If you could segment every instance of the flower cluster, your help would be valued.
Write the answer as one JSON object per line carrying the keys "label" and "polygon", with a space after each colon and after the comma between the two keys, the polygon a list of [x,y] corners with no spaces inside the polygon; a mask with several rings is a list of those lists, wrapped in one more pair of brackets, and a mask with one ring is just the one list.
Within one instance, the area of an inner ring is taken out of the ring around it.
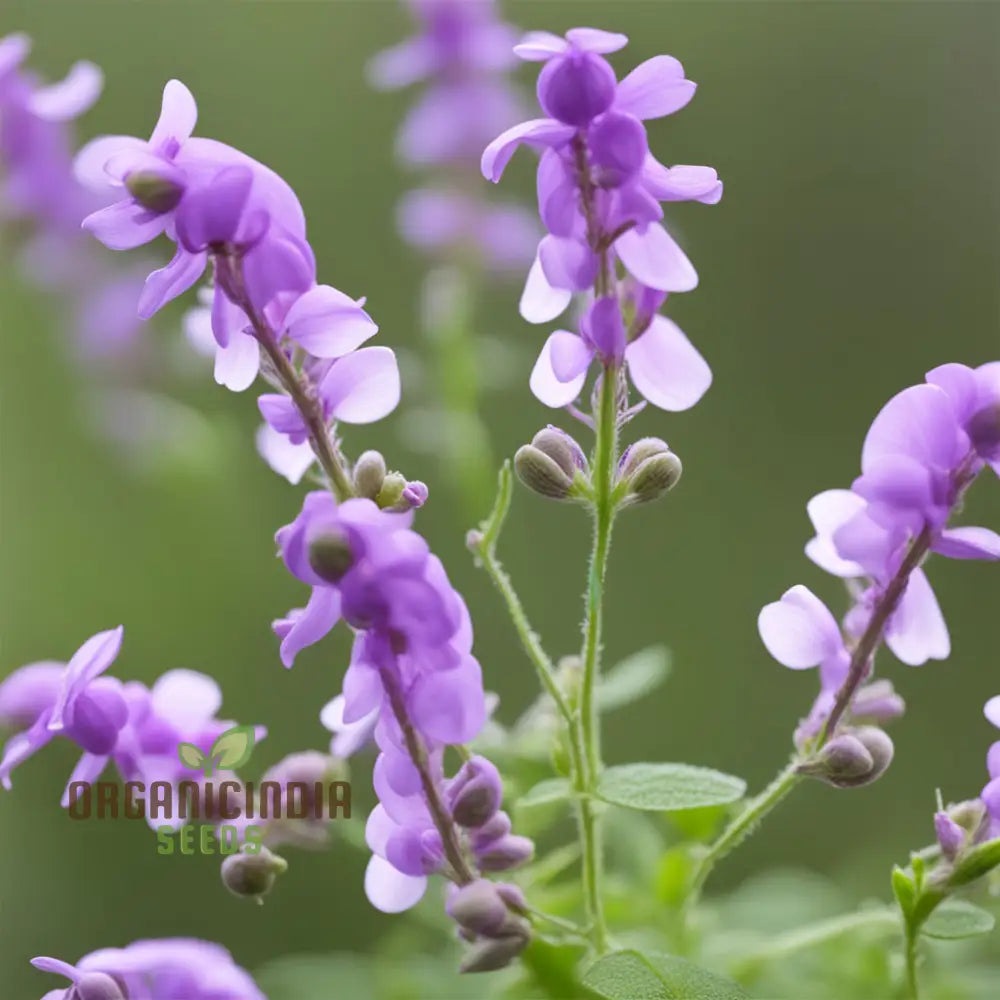
{"label": "flower cluster", "polygon": [[74,965],[49,957],[34,958],[31,963],[41,971],[60,976],[71,981],[69,987],[48,992],[44,1000],[205,1000],[267,1000],[248,973],[234,963],[232,956],[219,945],[195,939],[169,939],[138,940],[124,948],[107,948],[90,953]]}
{"label": "flower cluster", "polygon": [[[137,681],[123,682],[106,674],[120,650],[124,630],[120,627],[91,636],[66,664],[48,661],[25,665],[0,683],[0,724],[23,729],[7,742],[0,764],[0,784],[10,790],[12,770],[58,736],[69,739],[84,751],[68,782],[62,805],[69,803],[69,782],[95,782],[109,763],[113,763],[124,781],[165,782],[202,781],[198,773],[186,769],[177,756],[180,743],[192,743],[206,754],[217,737],[235,723],[216,718],[223,697],[217,683],[207,675],[184,669],[168,671],[149,688]],[[152,824],[180,823],[176,816]],[[255,727],[258,740],[266,735],[264,727]]]}
{"label": "flower cluster", "polygon": [[330,286],[317,284],[315,258],[306,237],[305,215],[295,193],[276,173],[244,153],[218,141],[192,136],[198,114],[194,98],[184,84],[172,79],[164,89],[161,114],[148,140],[125,136],[104,136],[85,146],[76,159],[77,176],[96,190],[116,194],[116,202],[86,218],[82,225],[113,250],[132,249],[164,234],[176,245],[172,261],[147,277],[139,302],[139,314],[146,319],[196,283],[212,261],[214,286],[206,295],[206,305],[188,321],[199,332],[210,328],[215,344],[215,380],[237,392],[250,386],[267,358],[264,374],[283,393],[263,395],[258,402],[268,430],[258,438],[266,460],[278,471],[296,481],[317,457],[329,477],[336,478],[340,467],[328,431],[331,420],[365,424],[392,412],[399,400],[399,379],[394,353],[385,347],[361,347],[378,331],[362,304]]}
{"label": "flower cluster", "polygon": [[[620,82],[605,56],[626,46],[627,36],[591,28],[574,28],[563,38],[544,32],[530,32],[514,50],[522,59],[544,63],[537,85],[539,104],[548,117],[519,123],[496,138],[484,151],[480,167],[487,178],[498,182],[518,146],[527,145],[543,151],[538,169],[538,206],[548,233],[540,242],[521,300],[521,314],[532,323],[545,323],[562,314],[575,292],[594,290],[596,296],[580,322],[578,334],[559,330],[548,339],[532,374],[531,389],[544,404],[556,407],[570,404],[578,396],[594,356],[606,366],[626,364],[634,385],[650,403],[670,411],[691,407],[707,389],[712,377],[707,365],[679,328],[657,312],[670,292],[690,291],[698,284],[695,269],[663,225],[662,202],[691,201],[713,204],[721,199],[722,185],[714,168],[697,166],[666,167],[650,153],[644,121],[670,115],[691,101],[695,90],[677,59],[659,55],[639,65]],[[627,280],[616,280],[621,267]]]}
{"label": "flower cluster", "polygon": [[476,880],[480,871],[494,871],[518,865],[532,855],[530,842],[510,834],[510,819],[500,810],[501,782],[495,768],[482,758],[473,758],[451,779],[444,778],[444,748],[465,744],[479,733],[488,715],[480,665],[472,654],[472,626],[464,601],[450,584],[442,564],[410,526],[412,515],[380,510],[373,501],[357,498],[337,504],[327,491],[310,492],[296,521],[278,531],[277,542],[289,571],[313,590],[307,605],[275,623],[284,662],[290,666],[300,649],[321,639],[341,618],[356,632],[351,661],[344,678],[343,699],[327,707],[328,724],[345,737],[344,749],[353,749],[371,732],[380,750],[373,777],[380,803],[368,821],[368,842],[374,853],[366,877],[366,892],[375,906],[390,913],[409,908],[423,895],[429,874],[440,871],[461,887]]}
{"label": "flower cluster", "polygon": [[401,128],[397,148],[401,158],[414,167],[431,168],[441,183],[410,191],[398,205],[398,227],[405,240],[421,250],[439,252],[472,250],[489,266],[496,268],[516,267],[530,260],[537,237],[534,222],[521,206],[488,202],[475,194],[463,180],[491,137],[517,120],[521,103],[505,74],[516,61],[513,52],[517,32],[499,20],[493,0],[410,0],[409,5],[421,29],[416,36],[377,55],[370,64],[369,76],[375,86],[389,90],[424,82],[423,95],[409,112]]}
{"label": "flower cluster", "polygon": [[840,626],[824,603],[803,585],[794,587],[759,613],[759,634],[773,657],[792,670],[819,666],[821,693],[795,736],[800,749],[824,732],[830,736],[845,712],[854,721],[883,721],[901,713],[904,705],[885,680],[861,686],[870,679],[876,647],[883,641],[901,662],[914,666],[950,655],[950,638],[940,607],[921,564],[931,552],[958,559],[1000,560],[1000,535],[984,527],[948,525],[970,485],[987,466],[1000,472],[1000,362],[973,368],[951,363],[929,371],[925,383],[902,390],[882,408],[867,434],[862,451],[862,473],[848,490],[828,490],[811,499],[807,509],[816,533],[805,548],[810,559],[827,572],[847,582],[853,603]]}

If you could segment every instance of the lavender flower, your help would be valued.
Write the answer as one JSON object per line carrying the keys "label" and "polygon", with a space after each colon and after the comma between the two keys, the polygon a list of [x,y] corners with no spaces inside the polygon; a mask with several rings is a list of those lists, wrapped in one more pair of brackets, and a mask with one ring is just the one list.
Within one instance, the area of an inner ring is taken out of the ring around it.
{"label": "lavender flower", "polygon": [[846,710],[867,718],[897,715],[903,706],[890,689],[859,685],[870,676],[875,649],[883,640],[900,661],[914,666],[950,655],[948,628],[921,563],[930,551],[954,558],[1000,560],[1000,537],[990,529],[971,526],[949,527],[950,519],[974,480],[993,459],[994,440],[991,421],[1000,396],[1000,364],[991,363],[974,370],[961,365],[946,365],[929,372],[927,383],[905,389],[887,403],[873,421],[862,451],[862,474],[849,490],[828,490],[812,498],[807,509],[817,534],[806,545],[806,555],[824,570],[847,581],[854,601],[840,628],[825,605],[806,588],[798,585],[760,612],[760,636],[773,657],[793,670],[820,665],[821,691],[811,713],[795,734],[801,748],[823,731],[831,731]]}
{"label": "lavender flower", "polygon": [[[990,780],[981,792],[981,799],[986,808],[989,819],[988,837],[1000,837],[1000,739],[990,746],[987,757],[987,767]],[[984,715],[995,726],[1000,728],[1000,696],[995,696],[988,701],[984,707]]]}
{"label": "lavender flower", "polygon": [[54,958],[41,957],[31,960],[36,969],[67,978],[72,985],[64,990],[54,990],[46,994],[44,1000],[177,1000],[182,997],[186,1000],[266,1000],[248,973],[235,964],[230,953],[219,945],[194,939],[170,938],[137,941],[123,948],[105,948],[86,955],[74,966]]}
{"label": "lavender flower", "polygon": [[[596,355],[604,365],[626,365],[637,388],[652,403],[670,411],[694,405],[712,381],[708,365],[675,324],[656,313],[670,292],[690,291],[698,284],[695,270],[664,227],[661,201],[695,200],[711,204],[721,199],[722,185],[713,169],[706,167],[664,167],[649,151],[644,121],[673,113],[690,101],[695,89],[675,59],[660,55],[640,65],[620,83],[604,56],[627,45],[627,37],[586,27],[568,31],[565,40],[544,32],[530,33],[514,50],[521,58],[545,63],[538,80],[539,103],[551,117],[524,122],[499,136],[485,149],[481,164],[484,175],[496,183],[519,144],[543,150],[538,170],[539,211],[549,234],[540,243],[521,300],[521,314],[532,323],[549,322],[565,310],[573,294],[596,287],[598,297],[582,319],[579,336],[560,329],[547,340],[532,374],[531,389],[543,403],[555,407],[571,404],[582,389],[590,362]],[[619,287],[610,287],[619,263],[630,278]]]}

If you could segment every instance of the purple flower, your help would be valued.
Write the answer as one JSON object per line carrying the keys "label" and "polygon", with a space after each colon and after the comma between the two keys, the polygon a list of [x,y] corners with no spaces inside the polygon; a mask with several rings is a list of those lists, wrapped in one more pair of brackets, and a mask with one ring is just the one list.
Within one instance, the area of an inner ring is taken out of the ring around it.
{"label": "purple flower", "polygon": [[[990,819],[989,837],[1000,837],[1000,740],[992,744],[988,751],[987,766],[990,780],[980,794]],[[987,719],[995,726],[1000,728],[1000,696],[996,696],[988,700],[984,708],[984,713]]]}
{"label": "purple flower", "polygon": [[581,321],[579,335],[563,330],[556,331],[547,340],[532,372],[530,383],[532,391],[539,400],[552,407],[564,406],[576,399],[584,385],[588,368],[596,356],[604,366],[619,365],[624,360],[633,383],[648,401],[665,410],[676,411],[692,407],[710,386],[712,377],[708,365],[677,325],[665,316],[655,314],[631,337],[625,328],[619,302],[612,298],[599,298],[591,304]]}
{"label": "purple flower", "polygon": [[182,996],[185,1000],[267,1000],[247,973],[234,963],[231,955],[219,945],[194,939],[171,938],[137,941],[123,948],[105,948],[86,955],[74,966],[53,958],[42,957],[31,960],[38,970],[62,976],[74,984],[65,990],[56,990],[46,994],[45,1000],[176,1000]]}
{"label": "purple flower", "polygon": [[25,725],[26,729],[9,740],[0,761],[0,784],[10,790],[12,770],[57,736],[65,736],[85,751],[70,780],[81,780],[81,774],[92,771],[92,762],[100,761],[99,774],[117,744],[129,714],[124,689],[117,679],[101,676],[116,659],[121,645],[124,628],[120,627],[94,635],[81,646],[67,664],[45,663],[33,664],[16,671],[0,685],[0,721],[8,725]]}
{"label": "purple flower", "polygon": [[321,724],[333,734],[330,744],[330,753],[337,757],[346,758],[351,756],[371,742],[379,715],[380,707],[375,707],[356,721],[346,722],[344,718],[346,699],[341,693],[325,705],[320,714]]}

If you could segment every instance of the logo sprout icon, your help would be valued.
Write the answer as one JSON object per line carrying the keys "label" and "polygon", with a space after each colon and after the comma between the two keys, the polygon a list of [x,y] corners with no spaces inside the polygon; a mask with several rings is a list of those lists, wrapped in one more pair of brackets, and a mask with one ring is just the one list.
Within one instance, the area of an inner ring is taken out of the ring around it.
{"label": "logo sprout icon", "polygon": [[232,770],[248,762],[253,750],[255,741],[254,727],[250,725],[234,727],[222,733],[212,745],[207,755],[195,744],[183,742],[178,745],[178,756],[181,763],[190,770],[201,770],[206,778],[210,778],[215,770]]}

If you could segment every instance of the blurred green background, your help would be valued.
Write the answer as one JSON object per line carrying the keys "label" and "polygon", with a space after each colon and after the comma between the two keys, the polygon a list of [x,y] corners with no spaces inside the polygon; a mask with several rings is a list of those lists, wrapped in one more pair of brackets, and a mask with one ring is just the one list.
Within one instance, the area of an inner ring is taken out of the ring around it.
{"label": "blurred green background", "polygon": [[[757,609],[798,581],[839,602],[839,590],[804,558],[806,500],[820,490],[852,481],[868,421],[889,396],[944,360],[977,364],[1000,355],[1000,5],[992,3],[742,3],[574,2],[505,4],[507,17],[521,26],[561,31],[580,22],[628,32],[633,41],[615,62],[623,69],[664,50],[678,56],[701,89],[684,113],[652,125],[651,147],[663,161],[714,164],[728,185],[721,206],[678,205],[670,216],[702,279],[697,292],[673,298],[669,310],[713,364],[715,384],[703,403],[687,414],[643,413],[629,433],[663,435],[684,460],[684,482],[665,502],[621,518],[609,578],[607,661],[661,640],[674,651],[674,675],[658,695],[608,719],[605,741],[609,760],[691,760],[742,774],[759,787],[783,761],[795,722],[813,698],[815,679],[772,663],[756,637]],[[182,391],[215,428],[202,454],[136,477],[86,427],[80,382],[50,300],[16,282],[8,256],[0,272],[2,675],[31,660],[68,657],[85,636],[124,621],[127,638],[115,674],[149,681],[176,665],[213,673],[224,687],[226,716],[270,726],[254,761],[262,768],[292,750],[326,745],[317,710],[338,688],[347,650],[343,635],[302,656],[293,672],[281,669],[268,622],[302,599],[302,589],[273,558],[272,532],[295,515],[302,494],[271,473],[254,454],[255,400],[216,388],[208,371]],[[82,123],[83,132],[149,133],[167,77],[183,78],[200,101],[199,131],[247,150],[286,177],[304,201],[323,280],[368,298],[386,343],[422,354],[416,306],[424,264],[393,235],[393,203],[413,179],[392,160],[393,131],[413,95],[371,93],[362,72],[369,55],[409,33],[407,13],[395,2],[83,3],[5,0],[0,28],[35,36],[34,65],[55,78],[76,58],[94,59],[107,73],[106,95]],[[343,845],[325,856],[294,855],[290,872],[263,909],[240,905],[221,890],[212,858],[159,858],[150,835],[131,824],[71,824],[57,804],[74,753],[58,743],[17,771],[13,791],[0,796],[0,985],[3,998],[35,997],[48,985],[26,963],[36,953],[67,957],[144,936],[187,935],[219,939],[249,968],[287,951],[365,950],[401,919],[376,914],[363,899],[361,855]],[[889,864],[930,839],[935,787],[954,799],[978,793],[991,732],[980,706],[1000,689],[996,635],[1000,582],[996,566],[936,561],[931,573],[955,640],[952,660],[913,671],[885,659],[882,668],[908,698],[909,714],[893,730],[898,760],[877,786],[851,793],[804,787],[719,874],[720,887],[768,864],[801,864],[835,874],[859,893],[886,895]],[[468,522],[436,468],[401,444],[405,405],[381,426],[347,433],[348,450],[380,446],[397,466],[430,483],[432,500],[418,521],[472,608],[487,684],[502,695],[501,718],[512,719],[534,694],[533,678],[491,589],[462,546]],[[588,530],[580,514],[518,491],[502,550],[528,608],[555,655],[575,650]],[[481,314],[481,331],[513,349],[515,379],[484,403],[498,453],[509,454],[552,416],[527,393],[526,378],[544,332],[517,317],[515,280]],[[967,506],[971,522],[999,525],[1000,489],[983,482]],[[527,156],[507,183],[531,198],[533,178]],[[173,335],[180,309],[158,324],[158,335]]]}

